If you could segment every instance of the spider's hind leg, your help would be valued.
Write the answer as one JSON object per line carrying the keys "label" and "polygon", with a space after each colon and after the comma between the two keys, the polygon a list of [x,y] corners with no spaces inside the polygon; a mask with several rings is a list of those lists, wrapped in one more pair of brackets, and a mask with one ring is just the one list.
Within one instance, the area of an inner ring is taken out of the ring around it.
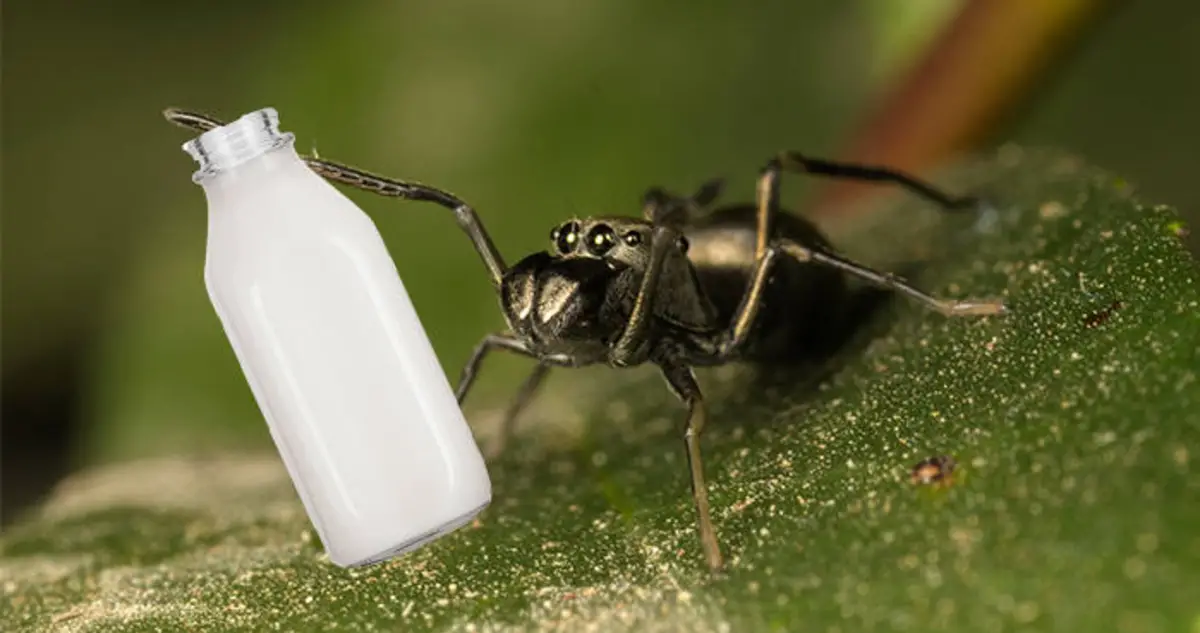
{"label": "spider's hind leg", "polygon": [[826,250],[811,247],[789,240],[775,240],[772,223],[779,214],[780,178],[783,170],[835,178],[894,183],[934,202],[946,210],[962,210],[979,208],[979,200],[969,196],[955,196],[904,173],[883,167],[859,165],[807,158],[796,152],[783,152],[769,161],[762,171],[757,186],[756,258],[761,262],[773,248],[779,248],[798,260],[828,266],[879,287],[906,295],[922,304],[947,316],[977,316],[1002,314],[1008,311],[1003,302],[996,300],[965,300],[959,301],[937,298],[911,285],[894,275],[878,271]]}

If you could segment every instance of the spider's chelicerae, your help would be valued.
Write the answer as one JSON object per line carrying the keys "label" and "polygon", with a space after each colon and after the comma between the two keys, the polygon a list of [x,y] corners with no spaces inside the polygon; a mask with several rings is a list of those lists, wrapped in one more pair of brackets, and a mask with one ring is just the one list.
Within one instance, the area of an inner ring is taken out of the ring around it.
{"label": "spider's chelicerae", "polygon": [[[1001,301],[949,300],[936,298],[887,273],[875,271],[839,255],[811,222],[779,210],[779,182],[782,171],[898,184],[948,210],[975,209],[975,199],[951,196],[921,181],[891,169],[812,159],[795,152],[784,152],[768,161],[757,182],[757,203],[713,207],[722,185],[714,179],[686,198],[653,187],[643,196],[641,217],[610,216],[573,219],[556,226],[550,234],[550,250],[532,254],[509,266],[496,248],[472,207],[452,194],[424,185],[383,177],[315,157],[302,157],[315,172],[330,180],[386,196],[434,203],[450,210],[480,256],[499,297],[508,330],[483,337],[465,365],[455,394],[462,403],[484,358],[492,350],[504,350],[533,358],[537,363],[505,414],[499,446],[511,435],[514,422],[551,368],[602,364],[620,368],[653,363],[688,410],[682,430],[702,546],[709,568],[720,569],[724,564],[710,516],[699,441],[706,419],[705,405],[692,368],[741,361],[774,364],[821,357],[841,335],[852,307],[846,282],[849,275],[910,298],[947,316],[1001,315],[1007,310]],[[210,117],[171,109],[164,114],[171,123],[205,131],[224,124]]]}

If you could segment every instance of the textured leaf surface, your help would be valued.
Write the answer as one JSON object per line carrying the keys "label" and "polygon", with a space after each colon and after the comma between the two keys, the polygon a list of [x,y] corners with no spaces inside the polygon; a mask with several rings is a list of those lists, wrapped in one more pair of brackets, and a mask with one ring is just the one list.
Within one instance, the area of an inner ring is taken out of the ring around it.
{"label": "textured leaf surface", "polygon": [[[64,485],[39,515],[0,539],[1,615],[5,631],[300,630],[742,630],[1189,631],[1200,616],[1200,287],[1196,266],[1180,245],[1174,213],[1140,203],[1119,180],[1066,156],[1009,149],[948,177],[962,189],[984,189],[997,199],[995,214],[943,220],[911,201],[857,231],[849,250],[868,259],[929,259],[920,284],[945,296],[1005,296],[1014,312],[1003,319],[949,320],[897,302],[873,341],[841,359],[826,381],[774,374],[761,381],[736,368],[701,374],[713,411],[704,444],[715,520],[731,570],[712,579],[702,569],[677,427],[682,412],[651,371],[602,371],[601,387],[577,389],[584,380],[567,378],[524,428],[521,444],[492,467],[496,501],[479,521],[405,558],[351,572],[329,565],[274,454],[134,463],[80,476]],[[953,455],[958,465],[948,486],[920,486],[909,482],[912,465],[935,454]]]}

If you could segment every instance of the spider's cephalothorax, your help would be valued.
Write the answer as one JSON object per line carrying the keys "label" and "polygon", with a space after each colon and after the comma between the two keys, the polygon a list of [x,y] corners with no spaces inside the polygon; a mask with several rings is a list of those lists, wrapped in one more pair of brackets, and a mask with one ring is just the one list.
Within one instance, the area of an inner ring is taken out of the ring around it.
{"label": "spider's cephalothorax", "polygon": [[[654,363],[688,410],[683,432],[702,547],[711,569],[723,567],[722,557],[710,517],[699,442],[707,414],[692,367],[739,361],[782,363],[825,355],[847,320],[846,279],[851,276],[904,295],[948,316],[1002,314],[1007,310],[1000,301],[954,301],[935,298],[889,274],[872,270],[837,254],[812,223],[779,210],[779,176],[784,171],[899,184],[949,210],[976,208],[973,199],[953,197],[909,176],[889,169],[811,159],[794,152],[785,152],[767,162],[758,181],[756,203],[711,208],[720,191],[719,181],[710,181],[689,197],[674,196],[654,187],[643,198],[642,217],[598,217],[567,220],[550,231],[550,248],[507,266],[473,210],[459,198],[433,187],[383,177],[314,157],[304,157],[311,169],[331,180],[391,197],[432,202],[451,210],[484,262],[499,298],[509,331],[484,336],[465,366],[456,392],[460,404],[468,393],[481,362],[490,350],[503,349],[533,358],[538,362],[505,415],[499,446],[510,436],[517,416],[553,366],[575,367],[594,364],[622,367]],[[203,115],[168,109],[167,119],[187,127],[206,130],[223,124]]]}
{"label": "spider's cephalothorax", "polygon": [[576,365],[605,363],[623,366],[670,359],[690,351],[686,333],[710,334],[716,331],[717,313],[705,295],[687,256],[688,241],[680,235],[661,258],[662,277],[679,283],[661,283],[647,327],[649,333],[658,333],[664,327],[676,330],[680,337],[648,336],[635,345],[614,348],[624,333],[650,260],[654,223],[643,219],[619,217],[600,217],[569,220],[551,230],[549,251],[529,255],[504,272],[500,286],[500,304],[513,336],[523,341],[533,355],[540,357],[561,357],[562,364]]}

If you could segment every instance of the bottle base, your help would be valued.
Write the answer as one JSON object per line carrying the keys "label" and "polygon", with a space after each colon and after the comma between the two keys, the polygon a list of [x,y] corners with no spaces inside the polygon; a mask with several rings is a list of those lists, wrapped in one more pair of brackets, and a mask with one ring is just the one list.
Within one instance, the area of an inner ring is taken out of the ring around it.
{"label": "bottle base", "polygon": [[413,551],[447,534],[456,530],[471,521],[490,505],[490,500],[470,511],[451,520],[436,528],[382,552],[359,561],[338,566],[346,568],[361,568],[379,563]]}

